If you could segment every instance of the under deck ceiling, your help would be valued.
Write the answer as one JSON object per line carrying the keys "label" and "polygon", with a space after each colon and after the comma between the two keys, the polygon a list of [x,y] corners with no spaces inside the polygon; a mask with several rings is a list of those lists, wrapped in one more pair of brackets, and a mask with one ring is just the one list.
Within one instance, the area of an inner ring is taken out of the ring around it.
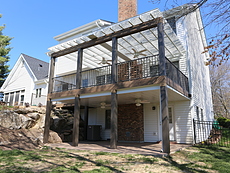
{"label": "under deck ceiling", "polygon": [[[126,61],[147,56],[150,56],[158,54],[158,50],[157,27],[150,29],[133,34],[123,37],[118,39],[118,62]],[[162,13],[157,9],[153,10],[126,20],[119,22],[85,35],[73,39],[68,41],[49,48],[50,51],[49,54],[55,53],[80,44],[84,43],[93,39],[102,37],[112,33],[127,29],[131,27],[154,19],[158,17],[163,17]],[[112,40],[104,43],[97,45],[84,49],[83,58],[83,69],[87,69],[99,67],[106,65],[100,63],[103,57],[107,60],[111,60],[112,54]],[[166,57],[173,61],[178,59],[184,56],[185,50],[182,45],[180,41],[166,20],[164,20],[164,33]],[[74,62],[78,61],[77,60],[77,52],[64,55],[64,57],[70,59]],[[139,51],[140,55],[137,55]],[[137,52],[137,54],[134,53]]]}
{"label": "under deck ceiling", "polygon": [[[156,90],[146,91],[141,91],[129,93],[118,94],[118,103],[119,105],[126,104],[135,104],[135,100],[138,99],[142,100],[143,102],[144,103],[159,104],[160,100],[160,90],[158,89],[154,89]],[[100,107],[100,103],[103,102],[105,102],[108,108],[109,107],[110,107],[111,100],[111,96],[110,93],[104,93],[102,94],[100,93],[96,96],[90,95],[86,97],[85,99],[83,94],[81,97],[81,106],[98,107]],[[181,94],[169,88],[168,89],[168,102],[182,101],[189,100],[189,98],[187,98]],[[74,103],[74,97],[68,97],[70,98],[65,98],[62,100],[60,100],[64,103]],[[54,99],[53,101],[58,101],[58,99]]]}

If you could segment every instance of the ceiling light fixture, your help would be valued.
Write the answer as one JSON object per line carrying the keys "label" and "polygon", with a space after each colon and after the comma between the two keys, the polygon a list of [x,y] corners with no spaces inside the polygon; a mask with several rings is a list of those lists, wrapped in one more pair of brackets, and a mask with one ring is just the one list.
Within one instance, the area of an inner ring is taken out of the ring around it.
{"label": "ceiling light fixture", "polygon": [[141,100],[140,99],[137,99],[135,100],[136,106],[141,106]]}

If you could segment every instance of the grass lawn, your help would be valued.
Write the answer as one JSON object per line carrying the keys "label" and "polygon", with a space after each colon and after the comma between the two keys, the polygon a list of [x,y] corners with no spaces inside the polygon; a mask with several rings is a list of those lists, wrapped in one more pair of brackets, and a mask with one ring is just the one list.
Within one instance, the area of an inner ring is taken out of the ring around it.
{"label": "grass lawn", "polygon": [[182,150],[167,157],[160,158],[152,156],[147,156],[131,154],[124,154],[100,152],[69,150],[56,148],[51,150],[46,147],[40,150],[31,151],[9,150],[6,151],[0,150],[0,173],[20,173],[43,172],[41,173],[49,172],[54,173],[65,172],[69,173],[76,172],[92,173],[119,172],[136,172],[140,173],[161,172],[197,172],[201,173],[218,172],[223,172],[225,173],[230,172],[230,148],[220,147],[214,147],[194,146]]}

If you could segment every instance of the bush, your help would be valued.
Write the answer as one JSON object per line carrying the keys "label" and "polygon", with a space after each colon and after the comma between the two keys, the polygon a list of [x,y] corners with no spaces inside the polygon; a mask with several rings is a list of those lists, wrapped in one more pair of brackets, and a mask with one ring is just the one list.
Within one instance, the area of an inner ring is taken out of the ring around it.
{"label": "bush", "polygon": [[228,119],[224,117],[220,117],[216,120],[219,122],[219,125],[225,128],[230,128],[230,119]]}

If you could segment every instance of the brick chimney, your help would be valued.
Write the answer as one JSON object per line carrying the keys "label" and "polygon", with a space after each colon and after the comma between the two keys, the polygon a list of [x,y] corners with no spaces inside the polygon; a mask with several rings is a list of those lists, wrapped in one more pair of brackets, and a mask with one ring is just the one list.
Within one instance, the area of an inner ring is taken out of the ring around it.
{"label": "brick chimney", "polygon": [[118,0],[118,21],[120,21],[133,17],[137,15],[137,0]]}

